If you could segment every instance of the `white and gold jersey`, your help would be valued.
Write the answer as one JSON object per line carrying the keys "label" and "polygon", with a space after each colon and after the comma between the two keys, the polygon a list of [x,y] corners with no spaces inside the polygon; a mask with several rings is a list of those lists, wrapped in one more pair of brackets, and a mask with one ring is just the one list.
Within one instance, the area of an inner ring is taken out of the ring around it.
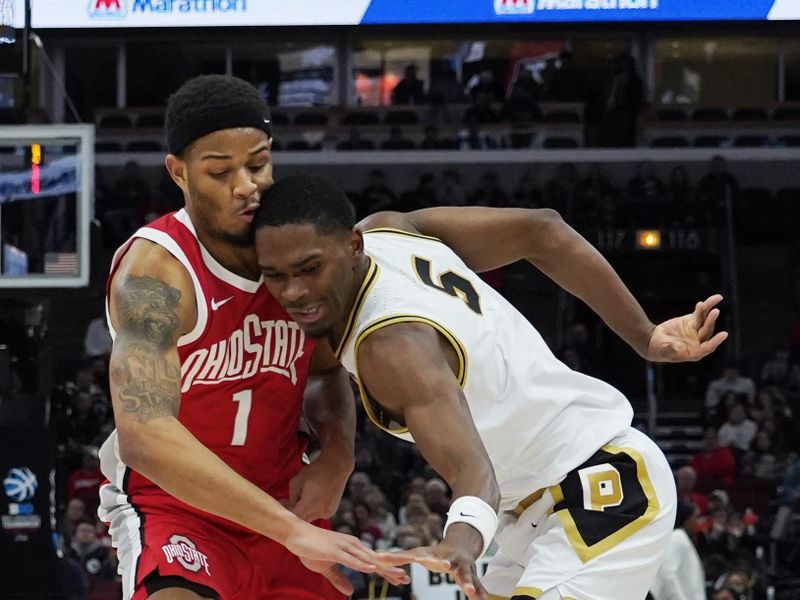
{"label": "white and gold jersey", "polygon": [[[459,359],[458,380],[464,391],[474,422],[493,464],[501,492],[501,510],[511,510],[533,492],[558,483],[569,473],[631,424],[633,412],[629,402],[618,390],[599,380],[574,371],[557,360],[533,325],[497,292],[475,275],[451,249],[437,239],[390,229],[377,229],[364,233],[365,252],[372,262],[355,302],[337,352],[344,366],[359,380],[356,352],[360,343],[373,331],[400,322],[426,323],[438,330],[452,345]],[[407,430],[388,418],[359,382],[362,400],[371,419],[382,429],[413,442]]]}

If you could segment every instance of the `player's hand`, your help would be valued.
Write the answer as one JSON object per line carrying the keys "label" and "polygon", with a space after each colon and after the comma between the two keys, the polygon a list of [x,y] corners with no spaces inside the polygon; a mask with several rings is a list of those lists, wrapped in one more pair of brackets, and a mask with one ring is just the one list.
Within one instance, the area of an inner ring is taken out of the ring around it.
{"label": "player's hand", "polygon": [[349,476],[352,470],[352,465],[343,463],[325,455],[324,451],[310,465],[304,465],[298,474],[289,483],[289,499],[288,508],[300,518],[308,522],[331,517],[336,513]]}
{"label": "player's hand", "polygon": [[720,312],[716,306],[722,299],[722,295],[716,294],[702,302],[698,302],[693,313],[667,320],[656,326],[651,335],[645,359],[655,362],[678,362],[697,361],[714,352],[717,348],[728,336],[727,332],[719,332],[714,335],[714,328]]}
{"label": "player's hand", "polygon": [[420,547],[405,551],[404,555],[410,555],[414,561],[431,571],[445,573],[450,575],[469,600],[488,600],[488,593],[482,585],[479,580],[473,554],[461,547],[454,547],[444,541],[435,546]]}
{"label": "player's hand", "polygon": [[410,558],[399,554],[378,553],[364,546],[362,542],[355,537],[325,530],[306,524],[294,529],[285,539],[286,547],[300,558],[301,562],[312,571],[322,574],[344,595],[353,594],[353,587],[345,575],[335,567],[337,563],[365,573],[376,573],[394,585],[405,585],[411,581],[408,575],[399,565],[410,563]]}
{"label": "player's hand", "polygon": [[483,540],[479,532],[468,524],[462,523],[453,523],[448,529],[447,534],[442,542],[432,547],[419,547],[403,552],[413,558],[414,562],[421,564],[431,571],[446,573],[450,575],[469,600],[488,600],[488,593],[479,581],[475,561],[482,551],[483,547]]}

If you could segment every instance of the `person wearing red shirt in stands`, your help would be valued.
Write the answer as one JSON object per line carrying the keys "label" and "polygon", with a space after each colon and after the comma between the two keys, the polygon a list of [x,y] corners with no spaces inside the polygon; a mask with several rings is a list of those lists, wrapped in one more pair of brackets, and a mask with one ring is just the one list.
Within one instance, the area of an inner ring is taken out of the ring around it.
{"label": "person wearing red shirt in stands", "polygon": [[720,447],[717,430],[711,427],[706,430],[704,438],[705,444],[705,449],[695,455],[689,464],[696,472],[698,479],[696,488],[698,492],[707,493],[712,490],[719,488],[729,489],[734,484],[735,466],[735,460],[733,452],[729,447]]}
{"label": "person wearing red shirt in stands", "polygon": [[79,498],[85,503],[87,514],[94,514],[99,503],[99,486],[105,479],[100,469],[97,447],[85,447],[82,461],[82,467],[71,472],[68,477],[67,484],[67,499]]}

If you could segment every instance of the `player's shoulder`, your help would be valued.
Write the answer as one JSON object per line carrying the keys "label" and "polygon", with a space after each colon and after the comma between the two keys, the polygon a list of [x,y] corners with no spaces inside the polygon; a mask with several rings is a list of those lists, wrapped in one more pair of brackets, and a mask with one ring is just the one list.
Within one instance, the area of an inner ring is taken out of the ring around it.
{"label": "player's shoulder", "polygon": [[357,224],[356,228],[366,234],[373,233],[386,233],[404,236],[431,240],[439,242],[439,239],[422,233],[415,223],[414,218],[415,213],[404,213],[389,211],[382,211],[366,217]]}
{"label": "player's shoulder", "polygon": [[137,238],[131,241],[130,246],[121,259],[112,277],[111,286],[112,290],[119,290],[130,277],[146,277],[161,281],[168,286],[176,288],[184,294],[193,293],[194,289],[191,277],[184,265],[164,247],[157,243],[143,238]]}

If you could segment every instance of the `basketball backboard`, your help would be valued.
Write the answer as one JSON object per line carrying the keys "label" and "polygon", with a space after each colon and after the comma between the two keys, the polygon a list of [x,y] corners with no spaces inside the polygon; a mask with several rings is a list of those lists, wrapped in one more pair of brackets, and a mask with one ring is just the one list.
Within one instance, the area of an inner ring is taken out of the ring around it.
{"label": "basketball backboard", "polygon": [[0,288],[34,288],[82,287],[89,283],[89,227],[93,214],[94,175],[94,127],[90,125],[26,125],[0,127]]}

